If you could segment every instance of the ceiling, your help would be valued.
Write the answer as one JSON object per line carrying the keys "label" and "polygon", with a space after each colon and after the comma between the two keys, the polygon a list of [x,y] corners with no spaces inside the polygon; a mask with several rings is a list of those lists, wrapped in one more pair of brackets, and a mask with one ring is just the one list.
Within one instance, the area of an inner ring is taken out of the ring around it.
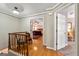
{"label": "ceiling", "polygon": [[[40,13],[46,11],[47,8],[50,8],[56,5],[56,3],[0,3],[0,13],[8,14],[9,15],[20,18],[25,17],[29,16],[27,15],[32,15],[38,13]],[[13,14],[12,10],[10,10],[12,9],[7,7],[10,7],[8,6],[13,7],[12,5],[19,5],[23,7],[24,9],[19,15]]]}
{"label": "ceiling", "polygon": [[69,18],[74,18],[75,12],[75,4],[72,5],[67,7],[62,9],[62,10],[59,11],[59,13],[64,15],[68,17]]}

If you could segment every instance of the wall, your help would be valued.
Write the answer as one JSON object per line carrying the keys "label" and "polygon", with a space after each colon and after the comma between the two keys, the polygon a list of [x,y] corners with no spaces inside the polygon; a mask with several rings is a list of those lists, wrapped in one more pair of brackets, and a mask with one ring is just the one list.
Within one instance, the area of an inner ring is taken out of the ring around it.
{"label": "wall", "polygon": [[9,16],[5,14],[0,13],[0,49],[2,49],[8,47],[8,33],[13,32],[21,31],[20,30],[20,20],[17,18],[10,16]]}
{"label": "wall", "polygon": [[46,44],[48,48],[56,50],[55,49],[54,45],[55,46],[54,42],[55,44],[55,24],[54,13],[51,14],[53,15],[49,15],[48,12],[44,17],[44,23],[45,29],[44,33],[46,33],[44,35],[45,39],[44,37],[45,43]]}
{"label": "wall", "polygon": [[30,19],[28,18],[22,18],[21,21],[21,31],[25,31],[30,32]]}

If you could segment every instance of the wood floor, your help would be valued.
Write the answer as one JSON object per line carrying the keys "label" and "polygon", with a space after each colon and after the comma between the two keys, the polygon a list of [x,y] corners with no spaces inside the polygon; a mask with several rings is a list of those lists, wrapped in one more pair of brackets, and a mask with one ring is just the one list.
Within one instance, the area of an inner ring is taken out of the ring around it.
{"label": "wood floor", "polygon": [[29,45],[29,55],[32,56],[62,56],[64,55],[60,53],[53,50],[49,49],[44,46],[43,47],[43,42],[42,37],[41,37],[37,39],[33,39],[33,43]]}

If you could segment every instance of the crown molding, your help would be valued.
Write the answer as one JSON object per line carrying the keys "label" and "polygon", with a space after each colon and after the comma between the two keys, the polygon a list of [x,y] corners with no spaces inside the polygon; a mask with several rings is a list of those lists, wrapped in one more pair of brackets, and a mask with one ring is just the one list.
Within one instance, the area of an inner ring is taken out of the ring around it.
{"label": "crown molding", "polygon": [[22,18],[25,18],[32,17],[42,15],[46,13],[59,11],[60,10],[69,6],[73,4],[74,3],[59,3],[54,6],[50,8],[48,8],[43,12],[30,15],[29,15],[25,17]]}

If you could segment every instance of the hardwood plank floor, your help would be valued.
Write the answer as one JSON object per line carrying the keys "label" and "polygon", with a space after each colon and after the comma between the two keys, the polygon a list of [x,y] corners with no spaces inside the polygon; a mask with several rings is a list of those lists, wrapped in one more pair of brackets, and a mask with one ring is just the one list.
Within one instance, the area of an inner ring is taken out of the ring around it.
{"label": "hardwood plank floor", "polygon": [[63,56],[63,54],[55,51],[47,48],[44,46],[43,45],[43,41],[42,37],[41,37],[37,39],[33,39],[33,43],[29,45],[29,55],[32,56]]}

